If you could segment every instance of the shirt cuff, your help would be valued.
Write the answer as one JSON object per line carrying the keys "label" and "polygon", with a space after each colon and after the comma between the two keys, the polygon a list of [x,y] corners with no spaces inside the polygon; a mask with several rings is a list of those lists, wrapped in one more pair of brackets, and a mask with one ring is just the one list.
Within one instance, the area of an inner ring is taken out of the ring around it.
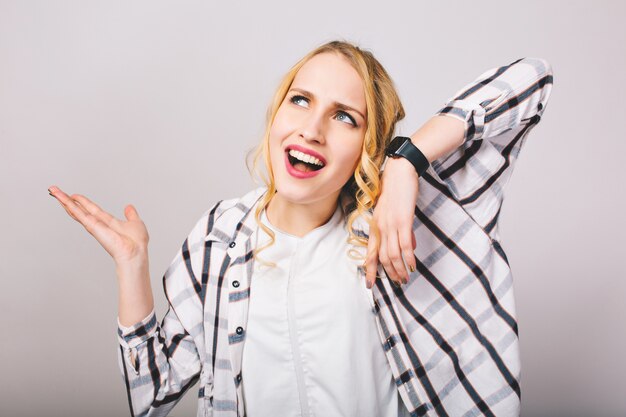
{"label": "shirt cuff", "polygon": [[464,142],[471,140],[477,140],[482,138],[484,129],[484,123],[486,111],[482,105],[469,100],[452,100],[435,114],[453,117],[464,122],[465,126]]}
{"label": "shirt cuff", "polygon": [[130,327],[126,327],[120,324],[119,315],[117,319],[118,327],[118,341],[123,347],[130,348],[134,348],[154,336],[157,329],[157,322],[154,308],[149,314],[149,315],[139,322]]}

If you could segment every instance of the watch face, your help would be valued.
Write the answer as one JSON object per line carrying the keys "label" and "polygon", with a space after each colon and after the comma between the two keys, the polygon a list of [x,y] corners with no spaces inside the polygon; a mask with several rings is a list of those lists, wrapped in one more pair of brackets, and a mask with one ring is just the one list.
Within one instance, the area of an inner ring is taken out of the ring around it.
{"label": "watch face", "polygon": [[390,143],[387,148],[386,152],[387,156],[395,156],[395,152],[404,144],[406,140],[409,140],[409,138],[403,137],[395,137]]}

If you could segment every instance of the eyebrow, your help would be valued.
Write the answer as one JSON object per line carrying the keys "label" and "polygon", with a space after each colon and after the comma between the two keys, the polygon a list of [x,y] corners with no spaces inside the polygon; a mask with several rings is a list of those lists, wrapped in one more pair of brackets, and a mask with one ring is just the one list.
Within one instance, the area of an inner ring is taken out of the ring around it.
{"label": "eyebrow", "polygon": [[[348,110],[353,111],[360,115],[363,119],[364,120],[366,120],[365,116],[359,111],[356,109],[352,107],[342,103],[334,101],[333,104],[336,107],[343,110]],[[298,88],[291,88],[289,91],[295,90],[305,95],[310,97],[314,97],[314,95],[308,91]]]}

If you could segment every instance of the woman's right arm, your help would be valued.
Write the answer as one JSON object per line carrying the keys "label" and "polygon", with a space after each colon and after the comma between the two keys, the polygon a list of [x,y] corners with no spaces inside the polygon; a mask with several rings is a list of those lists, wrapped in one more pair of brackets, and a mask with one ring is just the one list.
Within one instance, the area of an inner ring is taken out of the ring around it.
{"label": "woman's right arm", "polygon": [[119,347],[118,352],[119,367],[125,380],[129,404],[133,416],[166,416],[187,391],[198,381],[202,368],[201,361],[194,338],[181,323],[170,302],[168,310],[160,325],[153,311],[141,321],[129,327],[119,325],[118,332]]}
{"label": "woman's right arm", "polygon": [[135,208],[131,205],[126,206],[124,212],[126,220],[119,220],[101,208],[86,197],[79,194],[69,196],[56,186],[50,186],[49,194],[56,198],[69,215],[78,222],[95,238],[114,260],[118,279],[119,296],[118,313],[121,324],[129,326],[142,320],[154,307],[148,264],[148,247],[149,235],[144,223],[139,216]]}
{"label": "woman's right arm", "polygon": [[203,237],[203,219],[199,221],[165,274],[164,281],[169,308],[161,324],[157,323],[148,268],[148,235],[145,225],[132,205],[125,207],[126,221],[117,219],[83,196],[75,194],[70,197],[57,187],[50,187],[50,194],[58,200],[69,215],[84,226],[113,258],[115,262],[119,289],[118,337],[120,346],[118,351],[119,365],[125,379],[129,403],[133,415],[166,416],[182,396],[198,379],[203,365],[195,342],[202,339],[202,325],[202,308],[193,300],[185,301],[179,294],[193,288],[184,259],[185,246],[190,239],[196,240],[196,235]]}

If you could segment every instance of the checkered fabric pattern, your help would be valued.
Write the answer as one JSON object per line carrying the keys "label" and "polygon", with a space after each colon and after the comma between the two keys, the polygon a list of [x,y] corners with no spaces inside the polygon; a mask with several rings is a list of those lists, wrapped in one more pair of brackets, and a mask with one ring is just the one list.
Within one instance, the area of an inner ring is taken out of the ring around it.
{"label": "checkered fabric pattern", "polygon": [[[540,58],[522,58],[508,65],[486,71],[455,94],[436,114],[465,121],[465,140],[457,150],[434,162],[420,179],[413,229],[417,244],[415,255],[417,268],[406,285],[398,288],[387,279],[377,280],[373,289],[375,310],[381,345],[387,355],[401,398],[412,416],[518,416],[520,408],[520,367],[518,337],[511,269],[498,235],[498,218],[503,200],[503,192],[525,140],[546,109],[554,78],[549,63]],[[182,245],[162,279],[169,307],[160,325],[154,312],[131,328],[119,327],[119,364],[126,383],[132,416],[165,416],[187,390],[199,381],[198,416],[244,416],[241,364],[246,328],[256,226],[254,207],[266,189],[258,188],[239,198],[220,201],[202,215]],[[368,236],[367,222],[360,218],[353,226],[356,232]],[[385,271],[379,266],[379,274],[385,277]]]}

